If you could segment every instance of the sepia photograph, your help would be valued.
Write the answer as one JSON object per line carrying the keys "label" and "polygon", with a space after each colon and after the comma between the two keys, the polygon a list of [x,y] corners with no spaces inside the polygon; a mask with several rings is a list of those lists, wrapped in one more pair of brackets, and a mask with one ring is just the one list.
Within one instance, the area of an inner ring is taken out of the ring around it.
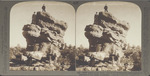
{"label": "sepia photograph", "polygon": [[118,1],[112,2],[113,1],[108,1],[88,2],[80,5],[76,11],[73,6],[67,3],[62,2],[48,1],[29,1],[27,2],[21,2],[16,4],[11,8],[10,15],[10,40],[9,60],[10,58],[9,65],[9,70],[14,71],[141,71],[142,60],[141,55],[142,51],[141,44],[141,10],[136,4],[128,2],[122,2]]}
{"label": "sepia photograph", "polygon": [[96,0],[54,0],[56,1],[48,0],[12,0],[0,0],[0,27],[1,25],[0,32],[0,49],[0,76],[17,76],[15,75],[22,76],[22,75],[29,76],[44,76],[48,75],[53,76],[150,76],[150,46],[149,48],[150,42],[150,2],[147,0],[144,1],[140,0],[128,0],[130,1],[122,0],[116,1],[112,0],[108,1]]}
{"label": "sepia photograph", "polygon": [[16,4],[11,8],[10,15],[10,40],[9,60],[10,58],[9,65],[9,70],[14,71],[75,71],[75,50],[74,52],[75,44],[75,11],[73,7],[69,4],[63,2],[47,1],[30,1],[26,2],[21,2]]}
{"label": "sepia photograph", "polygon": [[96,2],[91,2],[85,3],[79,6],[78,10],[77,8],[76,19],[76,67],[76,71],[141,71],[141,65],[142,61],[141,56],[142,51],[141,50],[141,11],[139,7],[136,4],[128,2],[114,1],[98,1]]}

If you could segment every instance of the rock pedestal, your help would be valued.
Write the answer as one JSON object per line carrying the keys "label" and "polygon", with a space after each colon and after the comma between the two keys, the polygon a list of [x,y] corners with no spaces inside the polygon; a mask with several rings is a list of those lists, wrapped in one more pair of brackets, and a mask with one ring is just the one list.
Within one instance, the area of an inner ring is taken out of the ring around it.
{"label": "rock pedestal", "polygon": [[62,21],[59,21],[55,19],[46,12],[44,10],[43,12],[39,11],[39,12],[33,14],[32,16],[32,20],[31,24],[28,24],[24,25],[23,29],[23,33],[22,33],[25,38],[27,43],[26,54],[27,56],[35,59],[40,60],[44,57],[50,56],[50,60],[53,61],[58,60],[56,59],[60,56],[60,52],[59,51],[64,48],[64,42],[63,37],[65,32],[67,28],[67,26],[66,22]]}
{"label": "rock pedestal", "polygon": [[[127,32],[129,29],[129,24],[127,22],[118,20],[118,19],[114,17],[111,13],[107,12],[99,12],[98,14],[96,13],[94,17],[95,17],[94,19],[94,23],[86,26],[85,31],[85,35],[89,42],[89,52],[88,52],[90,57],[93,56],[97,59],[100,60],[104,61],[105,58],[108,58],[112,56],[117,57],[118,57],[118,61],[123,55],[123,49],[124,51],[127,47],[127,44],[125,39],[126,37]],[[95,54],[96,53],[98,54]]]}

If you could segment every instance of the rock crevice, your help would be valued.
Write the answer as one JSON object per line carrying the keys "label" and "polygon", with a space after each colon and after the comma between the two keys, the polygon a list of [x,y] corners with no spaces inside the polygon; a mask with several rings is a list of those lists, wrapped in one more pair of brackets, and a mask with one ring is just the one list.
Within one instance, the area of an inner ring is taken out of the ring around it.
{"label": "rock crevice", "polygon": [[40,60],[44,57],[48,56],[48,55],[52,57],[53,56],[56,58],[54,59],[49,59],[52,61],[57,61],[57,57],[61,56],[59,51],[64,48],[64,43],[65,45],[63,38],[64,35],[66,30],[67,30],[67,24],[66,22],[57,20],[48,14],[47,12],[43,11],[38,11],[37,13],[33,12],[35,13],[32,16],[32,20],[31,24],[28,24],[24,25],[23,30],[22,28],[23,32],[24,33],[22,33],[25,38],[27,43],[27,47],[26,50],[27,50],[25,54],[29,57],[31,57],[35,59]]}
{"label": "rock crevice", "polygon": [[[117,57],[117,61],[119,61],[121,57],[125,56],[124,55],[123,50],[126,50],[127,46],[127,43],[125,37],[126,39],[127,32],[129,29],[130,28],[129,23],[128,23],[124,21],[119,20],[113,16],[110,12],[106,12],[106,11],[104,12],[100,12],[95,14],[94,19],[94,23],[86,26],[85,29],[85,35],[89,42],[89,49],[88,54],[87,56],[91,58],[91,56],[94,60],[94,58],[102,61],[105,61],[105,59],[110,58],[112,58]],[[91,62],[92,66],[97,65],[92,63]]]}

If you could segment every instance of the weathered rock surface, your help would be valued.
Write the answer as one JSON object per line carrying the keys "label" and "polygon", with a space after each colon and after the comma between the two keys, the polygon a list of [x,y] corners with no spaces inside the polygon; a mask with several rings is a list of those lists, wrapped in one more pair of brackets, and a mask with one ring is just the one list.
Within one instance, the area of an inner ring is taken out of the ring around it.
{"label": "weathered rock surface", "polygon": [[[107,12],[98,12],[100,13],[95,15],[94,23],[86,26],[85,29],[85,35],[89,42],[89,51],[87,55],[91,60],[92,62],[92,59],[97,60],[103,61],[108,58],[113,58],[115,61],[117,58],[118,62],[122,56],[123,57],[124,56],[123,51],[124,50],[127,48],[127,44],[125,39],[127,34],[127,30],[128,31],[130,27],[128,23],[124,21],[121,21],[114,17],[111,13]],[[91,65],[94,66],[95,66],[95,62],[94,64]]]}
{"label": "weathered rock surface", "polygon": [[27,44],[26,53],[23,55],[27,55],[25,56],[30,57],[37,60],[41,60],[44,56],[45,57],[49,56],[50,60],[50,62],[54,62],[53,61],[57,62],[57,58],[61,55],[59,51],[64,48],[64,42],[63,38],[64,34],[67,29],[67,23],[63,21],[59,21],[54,18],[48,14],[49,13],[42,11],[44,12],[39,11],[39,12],[33,14],[32,16],[32,20],[31,24],[24,25],[23,30],[22,28],[23,32],[24,33],[22,33],[26,40]]}

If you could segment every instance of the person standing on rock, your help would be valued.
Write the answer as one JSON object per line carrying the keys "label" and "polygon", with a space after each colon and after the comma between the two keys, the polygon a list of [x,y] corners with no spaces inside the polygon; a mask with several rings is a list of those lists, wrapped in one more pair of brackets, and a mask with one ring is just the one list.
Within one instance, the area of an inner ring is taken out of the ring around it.
{"label": "person standing on rock", "polygon": [[97,11],[94,17],[94,24],[98,24],[98,14]]}
{"label": "person standing on rock", "polygon": [[30,24],[36,24],[36,15],[34,11],[34,14],[32,16],[32,23]]}
{"label": "person standing on rock", "polygon": [[107,11],[108,13],[108,8],[107,3],[104,7],[106,13]]}
{"label": "person standing on rock", "polygon": [[45,8],[46,10],[46,8],[44,4],[43,3],[42,10],[44,12],[46,12]]}

